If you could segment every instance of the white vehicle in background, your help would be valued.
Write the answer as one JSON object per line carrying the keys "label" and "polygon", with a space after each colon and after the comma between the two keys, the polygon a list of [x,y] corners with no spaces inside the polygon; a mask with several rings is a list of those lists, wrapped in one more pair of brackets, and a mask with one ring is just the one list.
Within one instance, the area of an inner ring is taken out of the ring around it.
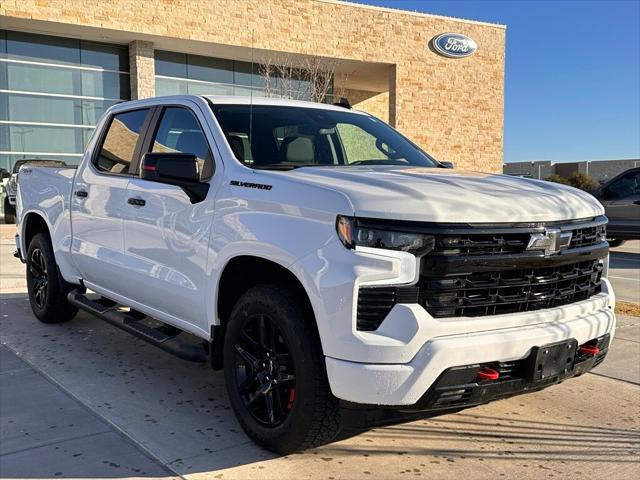
{"label": "white vehicle in background", "polygon": [[26,263],[30,303],[37,318],[46,323],[63,322],[83,309],[179,357],[224,369],[230,403],[250,438],[275,452],[286,453],[332,441],[343,427],[365,427],[442,414],[552,385],[588,371],[603,360],[615,329],[614,296],[607,278],[608,250],[602,206],[589,194],[558,184],[492,174],[466,173],[446,168],[379,119],[344,107],[283,100],[204,96],[172,96],[122,103],[109,109],[99,123],[78,169],[22,167],[19,181],[17,255]]}
{"label": "white vehicle in background", "polygon": [[16,211],[16,202],[17,188],[19,177],[19,171],[22,166],[30,164],[42,167],[64,167],[66,166],[65,162],[61,161],[41,159],[25,159],[16,161],[13,167],[12,172],[5,181],[3,177],[4,194],[5,193],[3,209],[4,215],[4,224],[11,224],[15,223]]}

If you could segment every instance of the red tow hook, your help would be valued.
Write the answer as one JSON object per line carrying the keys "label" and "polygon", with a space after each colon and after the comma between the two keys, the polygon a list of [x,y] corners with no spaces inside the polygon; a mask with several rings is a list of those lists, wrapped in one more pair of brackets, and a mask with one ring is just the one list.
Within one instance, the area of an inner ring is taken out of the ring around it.
{"label": "red tow hook", "polygon": [[497,370],[487,367],[483,367],[478,370],[477,375],[477,379],[480,380],[487,380],[494,381],[498,379],[499,377],[499,373]]}
{"label": "red tow hook", "polygon": [[578,353],[582,355],[592,356],[596,356],[600,351],[600,349],[595,345],[590,345],[586,345],[580,346],[578,350]]}

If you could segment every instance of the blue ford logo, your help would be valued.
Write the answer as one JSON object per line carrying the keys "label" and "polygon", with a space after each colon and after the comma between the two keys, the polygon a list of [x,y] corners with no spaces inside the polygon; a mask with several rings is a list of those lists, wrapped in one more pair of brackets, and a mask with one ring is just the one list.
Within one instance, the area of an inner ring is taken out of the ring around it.
{"label": "blue ford logo", "polygon": [[443,33],[433,38],[432,43],[434,49],[443,56],[457,58],[467,57],[473,54],[477,49],[477,45],[474,40],[464,35],[455,33]]}

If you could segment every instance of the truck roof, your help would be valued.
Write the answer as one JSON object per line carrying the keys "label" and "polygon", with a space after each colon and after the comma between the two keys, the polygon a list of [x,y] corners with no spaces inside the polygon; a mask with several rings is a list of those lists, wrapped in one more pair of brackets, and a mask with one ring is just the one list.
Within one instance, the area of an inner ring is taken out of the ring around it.
{"label": "truck roof", "polygon": [[179,94],[181,95],[159,96],[122,102],[114,105],[110,107],[110,111],[119,111],[123,109],[128,109],[136,107],[160,105],[177,101],[184,100],[205,99],[216,105],[230,104],[237,105],[258,105],[285,106],[301,108],[309,108],[329,110],[342,112],[347,111],[353,113],[364,115],[368,115],[367,113],[356,110],[348,109],[342,106],[323,103],[279,98],[253,96],[255,97],[239,96],[203,95]]}
{"label": "truck roof", "polygon": [[[209,100],[214,104],[255,105],[262,105],[285,106],[309,108],[322,109],[338,111],[345,111],[345,107],[330,104],[307,101],[268,97],[260,97],[256,96],[252,97],[244,96],[229,96],[207,95],[200,96]],[[357,113],[364,113],[362,112],[354,111]]]}

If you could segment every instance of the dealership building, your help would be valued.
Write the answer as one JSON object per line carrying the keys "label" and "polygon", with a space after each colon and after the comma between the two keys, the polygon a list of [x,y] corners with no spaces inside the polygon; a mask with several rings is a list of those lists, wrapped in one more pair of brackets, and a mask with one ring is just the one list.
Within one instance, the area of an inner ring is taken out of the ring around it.
{"label": "dealership building", "polygon": [[[331,0],[108,0],[0,0],[0,167],[9,168],[20,158],[60,159],[70,164],[78,163],[100,115],[111,105],[125,100],[181,93],[233,95],[278,96],[270,87],[263,65],[285,61],[301,65],[314,60],[331,69],[332,78],[324,100],[331,101],[344,95],[354,107],[384,119],[437,158],[454,162],[459,167],[492,172],[502,171],[505,26]],[[473,49],[463,55],[450,56],[433,41],[447,33],[472,41]],[[296,82],[297,91],[308,91],[302,77]]]}

